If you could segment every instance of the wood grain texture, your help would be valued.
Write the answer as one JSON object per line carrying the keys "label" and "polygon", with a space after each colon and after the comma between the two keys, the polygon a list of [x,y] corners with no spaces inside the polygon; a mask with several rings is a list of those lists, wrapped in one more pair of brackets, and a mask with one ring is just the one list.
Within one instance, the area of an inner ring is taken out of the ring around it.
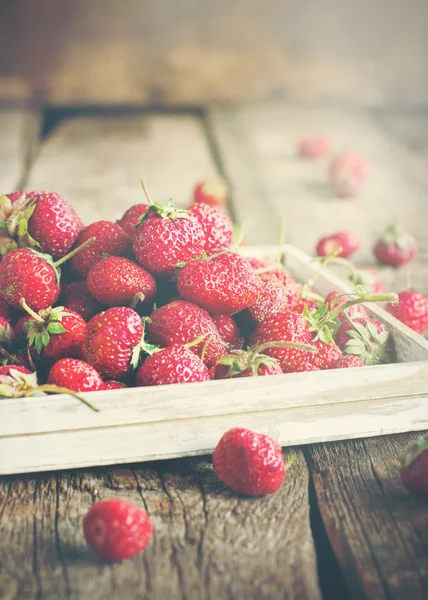
{"label": "wood grain texture", "polygon": [[398,457],[403,447],[418,436],[408,434],[379,439],[359,440],[338,444],[317,445],[306,450],[321,512],[329,538],[343,571],[351,597],[359,600],[368,599],[384,600],[425,599],[428,593],[428,517],[425,501],[412,498],[399,482]]}
{"label": "wood grain texture", "polygon": [[144,176],[154,199],[165,202],[172,198],[179,206],[187,206],[191,199],[191,192],[198,181],[216,175],[216,170],[204,133],[202,122],[197,117],[184,115],[118,113],[98,116],[76,117],[62,122],[42,145],[27,182],[27,189],[50,189],[62,194],[76,207],[86,223],[102,219],[113,220],[120,218],[126,209],[134,204],[146,201],[140,185],[140,179]]}
{"label": "wood grain texture", "polygon": [[[176,599],[202,600],[220,598],[266,600],[281,598],[293,600],[320,600],[313,543],[310,531],[307,503],[308,474],[302,452],[297,450],[285,484],[276,495],[259,499],[243,499],[224,489],[213,473],[210,461],[203,459],[159,463],[146,467],[104,469],[0,480],[1,553],[4,558],[0,580],[2,597],[12,600],[24,598],[50,600],[65,598],[84,600],[147,598],[151,600]],[[155,539],[143,554],[129,561],[111,566],[102,564],[87,547],[82,535],[81,520],[93,502],[108,497],[122,497],[149,511],[155,527]]]}
{"label": "wood grain texture", "polygon": [[0,194],[9,192],[15,190],[22,178],[26,151],[25,142],[25,127],[27,123],[27,115],[25,111],[20,109],[0,107]]}
{"label": "wood grain texture", "polygon": [[[312,108],[300,108],[279,103],[214,110],[210,116],[210,124],[232,188],[237,216],[241,222],[252,217],[257,224],[246,235],[248,243],[271,243],[279,234],[279,216],[284,213],[287,226],[287,241],[312,254],[319,237],[347,227],[361,238],[361,250],[354,256],[357,263],[373,263],[372,247],[378,236],[391,221],[398,221],[417,237],[421,257],[426,257],[428,250],[428,239],[425,225],[428,215],[426,196],[428,175],[417,169],[408,149],[382,128],[374,117],[368,112]],[[328,177],[328,160],[310,161],[299,158],[296,154],[296,146],[303,136],[325,133],[332,141],[335,154],[341,151],[350,150],[364,154],[370,162],[372,173],[368,182],[359,197],[353,200],[333,198]]]}
{"label": "wood grain texture", "polygon": [[[1,0],[0,8],[5,16],[0,22],[0,39],[5,38],[4,49],[0,54],[0,72],[23,78],[33,96],[50,103],[66,104],[150,104],[201,105],[218,101],[238,102],[271,98],[291,98],[315,101],[346,100],[351,103],[420,105],[428,101],[424,58],[427,54],[427,8],[423,0],[410,0],[404,5],[398,0],[378,0],[374,3],[358,5],[350,0],[326,0],[321,4],[310,2],[244,0],[208,2],[163,0],[152,3],[128,0],[124,9],[118,10],[115,0],[16,0],[12,3]],[[12,52],[8,51],[16,39],[21,39]]]}

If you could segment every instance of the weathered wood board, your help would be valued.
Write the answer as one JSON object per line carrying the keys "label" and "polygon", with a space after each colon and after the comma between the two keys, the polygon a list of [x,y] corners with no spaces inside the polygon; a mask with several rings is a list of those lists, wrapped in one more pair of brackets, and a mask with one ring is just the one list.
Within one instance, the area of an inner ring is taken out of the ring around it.
{"label": "weathered wood board", "polygon": [[19,184],[23,176],[26,151],[25,144],[25,127],[28,114],[23,110],[12,108],[0,107],[0,194],[9,192],[15,190]]}

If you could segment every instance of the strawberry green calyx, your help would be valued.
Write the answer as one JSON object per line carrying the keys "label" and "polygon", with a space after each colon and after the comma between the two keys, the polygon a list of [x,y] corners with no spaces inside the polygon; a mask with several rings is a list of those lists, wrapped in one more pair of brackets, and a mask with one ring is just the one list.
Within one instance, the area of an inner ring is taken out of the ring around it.
{"label": "strawberry green calyx", "polygon": [[279,361],[275,358],[262,353],[266,350],[275,347],[290,347],[314,353],[317,353],[317,349],[312,345],[290,342],[271,342],[263,344],[250,346],[245,350],[232,350],[229,354],[218,359],[216,364],[229,367],[227,372],[224,378],[233,378],[250,369],[255,377],[258,375],[259,369],[262,365],[270,368],[279,367]]}
{"label": "strawberry green calyx", "polygon": [[403,250],[407,250],[415,247],[416,243],[414,237],[405,231],[395,224],[390,224],[386,229],[379,240],[386,245],[395,244],[399,248]]}
{"label": "strawberry green calyx", "polygon": [[140,182],[148,202],[149,206],[145,213],[139,218],[137,225],[145,220],[154,213],[163,218],[172,220],[178,218],[190,218],[190,215],[188,211],[183,209],[177,209],[174,205],[171,199],[169,201],[166,207],[160,203],[153,200],[148,190],[144,179],[141,179]]}
{"label": "strawberry green calyx", "polygon": [[408,468],[418,459],[420,455],[428,450],[428,435],[426,434],[420,437],[415,441],[409,444],[403,451],[400,457],[400,463],[402,468]]}
{"label": "strawberry green calyx", "polygon": [[142,354],[145,354],[149,356],[160,350],[160,346],[147,342],[145,339],[146,327],[146,323],[152,322],[150,317],[143,317],[141,320],[143,328],[143,334],[140,343],[133,348],[130,363],[132,370],[136,370],[140,364]]}
{"label": "strawberry green calyx", "polygon": [[61,334],[67,331],[63,326],[61,322],[64,316],[71,316],[63,306],[42,310],[38,313],[32,310],[26,303],[23,297],[20,302],[21,306],[32,318],[27,325],[27,331],[28,347],[34,346],[35,350],[39,355],[49,344],[51,339],[51,335]]}
{"label": "strawberry green calyx", "polygon": [[343,350],[344,354],[350,354],[358,356],[365,365],[370,366],[392,362],[392,346],[388,344],[390,337],[388,330],[378,332],[375,326],[369,321],[363,324],[346,316],[347,321],[352,325],[352,329],[348,330],[347,334],[350,339],[346,343]]}
{"label": "strawberry green calyx", "polygon": [[0,232],[8,235],[17,241],[17,246],[29,248],[40,248],[40,244],[28,233],[28,222],[32,215],[36,207],[35,198],[27,197],[24,193],[21,198],[13,203],[4,195],[0,197],[0,212],[4,214],[5,220],[0,222]]}
{"label": "strawberry green calyx", "polygon": [[4,345],[2,344],[8,345],[11,341],[13,337],[12,329],[11,328],[9,324],[8,323],[4,325],[0,323],[0,345]]}
{"label": "strawberry green calyx", "polygon": [[[357,286],[352,293],[347,293],[341,294],[332,299],[331,304],[332,308],[329,309],[329,305],[325,303],[318,309],[314,312],[310,313],[306,306],[304,309],[303,314],[309,324],[309,330],[316,333],[314,340],[320,340],[326,343],[330,343],[334,342],[334,333],[338,326],[338,317],[340,313],[346,314],[345,310],[352,306],[368,302],[390,302],[397,305],[398,299],[398,294],[380,294],[376,295],[367,293],[361,286]],[[343,304],[338,304],[336,301],[343,297],[352,298]]]}
{"label": "strawberry green calyx", "polygon": [[15,369],[10,369],[10,374],[6,376],[0,376],[0,397],[9,398],[19,398],[26,397],[43,396],[49,393],[62,394],[67,394],[77,399],[96,412],[100,412],[98,408],[84,397],[69,389],[47,384],[38,386],[37,375],[35,372],[30,374],[23,373]]}

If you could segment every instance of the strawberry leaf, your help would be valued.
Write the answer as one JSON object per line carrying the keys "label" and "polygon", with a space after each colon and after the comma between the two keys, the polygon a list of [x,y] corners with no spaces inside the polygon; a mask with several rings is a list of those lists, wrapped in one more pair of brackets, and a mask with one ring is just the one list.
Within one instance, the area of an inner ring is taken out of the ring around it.
{"label": "strawberry leaf", "polygon": [[61,323],[57,321],[54,321],[47,324],[47,332],[50,334],[60,334],[68,331],[69,330],[65,329]]}

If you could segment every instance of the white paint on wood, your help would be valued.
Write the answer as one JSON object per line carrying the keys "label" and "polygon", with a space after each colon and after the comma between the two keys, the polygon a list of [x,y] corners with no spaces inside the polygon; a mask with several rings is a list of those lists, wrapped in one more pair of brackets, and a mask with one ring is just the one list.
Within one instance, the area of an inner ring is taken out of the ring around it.
{"label": "white paint on wood", "polygon": [[[368,306],[370,312],[390,325],[401,363],[358,369],[290,374],[271,377],[145,388],[93,393],[87,396],[102,409],[100,413],[94,413],[76,400],[66,396],[56,396],[2,401],[0,405],[0,474],[149,460],[211,452],[224,431],[238,425],[269,433],[284,446],[418,430],[428,427],[428,342],[410,330],[377,306]],[[312,273],[314,266],[311,258],[295,247],[283,246],[287,264],[299,278],[304,279]],[[326,269],[321,272],[315,287],[324,294],[334,288],[345,291],[349,289],[346,283]],[[276,247],[248,247],[242,250],[243,254],[263,257],[275,253]]]}

